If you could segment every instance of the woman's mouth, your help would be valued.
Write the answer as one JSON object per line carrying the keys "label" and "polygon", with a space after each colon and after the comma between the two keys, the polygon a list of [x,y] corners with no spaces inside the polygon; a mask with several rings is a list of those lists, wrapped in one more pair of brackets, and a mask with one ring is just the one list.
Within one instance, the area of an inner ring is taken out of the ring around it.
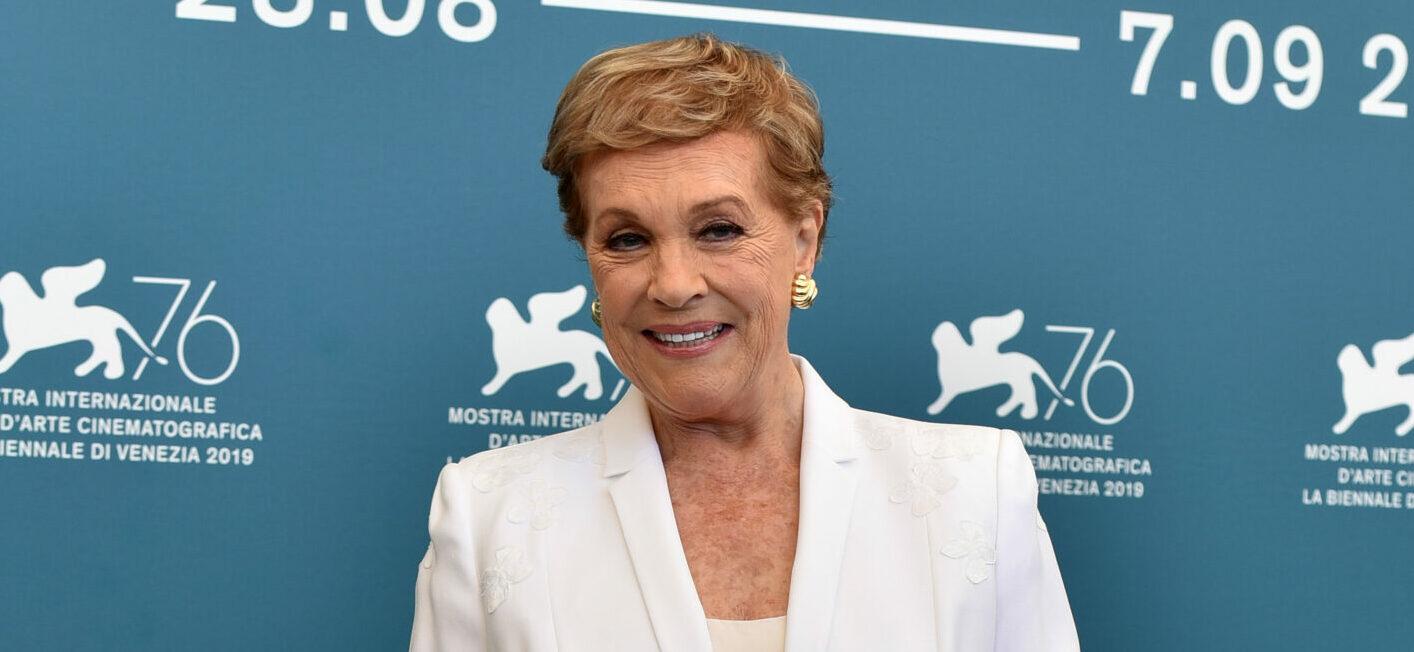
{"label": "woman's mouth", "polygon": [[662,326],[642,331],[645,336],[658,347],[669,352],[681,354],[693,354],[704,352],[713,346],[724,335],[729,333],[733,328],[728,324],[720,323],[703,323],[680,326]]}

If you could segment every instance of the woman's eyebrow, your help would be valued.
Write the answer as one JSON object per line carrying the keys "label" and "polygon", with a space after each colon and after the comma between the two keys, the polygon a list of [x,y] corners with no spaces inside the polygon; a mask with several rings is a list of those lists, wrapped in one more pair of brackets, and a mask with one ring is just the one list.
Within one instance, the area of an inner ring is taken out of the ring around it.
{"label": "woman's eyebrow", "polygon": [[[731,206],[749,216],[754,214],[747,203],[736,195],[724,195],[697,202],[687,212],[691,215],[697,215],[725,205]],[[592,219],[597,223],[607,218],[617,218],[624,221],[636,223],[640,222],[639,216],[631,210],[618,207],[607,207],[597,212]]]}
{"label": "woman's eyebrow", "polygon": [[601,210],[593,216],[593,222],[597,223],[607,218],[616,218],[623,221],[637,223],[640,221],[638,215],[629,209],[614,207],[609,207]]}
{"label": "woman's eyebrow", "polygon": [[743,213],[749,215],[753,214],[746,202],[736,195],[724,195],[718,197],[702,201],[693,205],[689,212],[691,214],[699,214],[724,205],[731,205]]}

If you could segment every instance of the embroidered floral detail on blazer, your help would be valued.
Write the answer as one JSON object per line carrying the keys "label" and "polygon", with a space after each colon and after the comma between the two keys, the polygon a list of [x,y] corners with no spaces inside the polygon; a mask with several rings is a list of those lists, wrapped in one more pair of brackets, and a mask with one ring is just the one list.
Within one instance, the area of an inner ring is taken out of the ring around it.
{"label": "embroidered floral detail on blazer", "polygon": [[521,487],[519,494],[519,499],[508,511],[507,517],[510,522],[516,524],[528,522],[534,530],[545,530],[553,524],[556,514],[556,507],[566,499],[567,491],[562,487],[550,487],[544,480],[536,479]]}
{"label": "embroidered floral detail on blazer", "polygon": [[912,438],[912,447],[915,454],[924,457],[930,457],[938,459],[953,458],[968,460],[982,451],[984,444],[982,436],[973,432],[950,432],[938,429],[915,433]]}
{"label": "embroidered floral detail on blazer", "polygon": [[909,429],[906,422],[901,422],[891,419],[860,419],[858,426],[865,444],[870,450],[881,451],[891,448],[894,440],[907,433]]}
{"label": "embroidered floral detail on blazer", "polygon": [[512,585],[521,581],[530,575],[532,569],[521,550],[507,545],[496,550],[494,563],[482,572],[480,580],[480,595],[487,613],[492,613],[510,596]]}
{"label": "embroidered floral detail on blazer", "polygon": [[485,493],[504,486],[514,481],[518,476],[528,473],[540,462],[538,453],[514,446],[486,455],[473,458],[472,483],[477,490]]}
{"label": "embroidered floral detail on blazer", "polygon": [[601,434],[598,428],[565,437],[556,449],[554,454],[557,458],[574,462],[591,462],[602,467],[605,462],[605,457]]}
{"label": "embroidered floral detail on blazer", "polygon": [[962,521],[959,525],[959,535],[943,546],[940,552],[944,556],[955,559],[964,559],[966,563],[966,578],[974,584],[979,584],[990,577],[990,566],[996,563],[996,553],[984,526],[970,521]]}
{"label": "embroidered floral detail on blazer", "polygon": [[422,567],[426,569],[432,569],[435,559],[435,546],[430,541],[422,562]]}
{"label": "embroidered floral detail on blazer", "polygon": [[911,510],[914,516],[924,516],[941,505],[941,497],[957,485],[958,479],[946,472],[940,464],[930,461],[914,462],[910,468],[909,477],[894,484],[889,495],[890,501],[896,503],[911,503]]}

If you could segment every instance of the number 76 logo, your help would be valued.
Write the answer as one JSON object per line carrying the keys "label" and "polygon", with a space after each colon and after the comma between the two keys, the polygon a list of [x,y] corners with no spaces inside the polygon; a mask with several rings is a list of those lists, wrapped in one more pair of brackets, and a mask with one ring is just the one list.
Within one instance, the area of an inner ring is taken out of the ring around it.
{"label": "number 76 logo", "polygon": [[[207,285],[178,333],[176,346],[178,365],[186,376],[194,383],[210,386],[223,382],[233,373],[239,360],[240,346],[238,335],[229,321],[222,317],[201,312],[216,286],[216,281],[212,280]],[[231,342],[231,357],[225,369],[214,377],[203,377],[192,371],[186,362],[186,344],[189,333],[198,325],[209,322],[223,329]],[[172,285],[180,288],[151,341],[151,347],[157,347],[169,327],[178,308],[183,301],[191,285],[191,279],[159,277],[136,276],[132,278],[135,283]],[[140,379],[150,358],[142,358],[133,376],[133,380]]]}
{"label": "number 76 logo", "polygon": [[[88,342],[91,355],[74,369],[75,376],[84,377],[101,367],[104,378],[115,380],[126,374],[120,335],[128,337],[145,354],[131,378],[140,379],[150,360],[166,366],[169,360],[155,352],[192,283],[189,279],[157,277],[132,277],[135,283],[177,285],[180,289],[151,342],[147,342],[120,312],[101,305],[77,305],[77,299],[100,284],[106,272],[106,262],[99,257],[81,265],[51,267],[40,276],[42,297],[19,272],[11,271],[0,277],[0,306],[3,310],[3,327],[7,348],[0,360],[0,374],[6,373],[29,352],[79,342]],[[204,385],[220,384],[234,372],[239,358],[239,339],[232,325],[222,317],[200,314],[217,283],[211,280],[179,331],[176,345],[178,366],[191,381]],[[228,365],[219,375],[208,377],[193,372],[187,363],[186,344],[189,333],[202,323],[212,323],[222,328],[230,339],[232,351]]]}
{"label": "number 76 logo", "polygon": [[[999,347],[1020,332],[1025,314],[1018,308],[1004,315],[979,317],[970,324],[971,344],[965,340],[956,325],[948,321],[941,322],[933,331],[932,342],[938,356],[937,367],[941,393],[927,409],[929,415],[941,413],[957,396],[997,385],[1009,385],[1012,394],[996,411],[997,416],[1006,417],[1019,408],[1022,419],[1034,419],[1040,411],[1033,376],[1052,394],[1043,418],[1049,421],[1059,404],[1073,406],[1075,402],[1065,394],[1094,338],[1095,328],[1082,326],[1046,325],[1047,332],[1082,335],[1080,344],[1059,384],[1053,383],[1046,371],[1034,358],[1019,352],[1000,352]],[[1080,380],[1080,403],[1088,417],[1102,425],[1112,425],[1124,419],[1131,409],[1134,396],[1134,386],[1131,374],[1121,363],[1104,357],[1115,335],[1115,329],[1109,329],[1096,349]],[[1095,376],[1107,369],[1119,374],[1125,385],[1125,400],[1120,410],[1108,416],[1098,414],[1090,403],[1090,388]]]}

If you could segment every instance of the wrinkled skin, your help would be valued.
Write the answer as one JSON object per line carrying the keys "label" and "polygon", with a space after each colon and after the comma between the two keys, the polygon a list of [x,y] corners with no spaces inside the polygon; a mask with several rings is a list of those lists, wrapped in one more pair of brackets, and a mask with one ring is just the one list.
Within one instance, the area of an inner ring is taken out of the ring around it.
{"label": "wrinkled skin", "polygon": [[[604,339],[617,365],[646,398],[663,461],[684,552],[706,614],[713,618],[749,619],[784,615],[796,543],[803,391],[787,345],[791,283],[797,273],[812,274],[824,217],[818,202],[803,214],[789,215],[767,195],[762,179],[767,170],[763,146],[749,134],[724,130],[687,143],[657,145],[594,155],[581,165],[578,182],[588,221],[583,244],[602,309]],[[644,331],[655,325],[683,325],[705,322],[730,325],[710,352],[691,357],[666,356]]]}
{"label": "wrinkled skin", "polygon": [[[750,422],[782,385],[800,384],[788,357],[787,330],[790,313],[790,284],[797,273],[811,274],[816,257],[817,235],[823,219],[818,209],[811,215],[790,218],[768,198],[760,179],[766,163],[760,144],[749,135],[726,130],[685,144],[664,144],[594,156],[582,166],[579,182],[588,220],[584,246],[604,317],[604,338],[618,366],[647,397],[657,415],[682,422],[728,426]],[[642,333],[652,324],[721,321],[733,325],[732,341],[705,356],[686,360],[665,358]]]}

